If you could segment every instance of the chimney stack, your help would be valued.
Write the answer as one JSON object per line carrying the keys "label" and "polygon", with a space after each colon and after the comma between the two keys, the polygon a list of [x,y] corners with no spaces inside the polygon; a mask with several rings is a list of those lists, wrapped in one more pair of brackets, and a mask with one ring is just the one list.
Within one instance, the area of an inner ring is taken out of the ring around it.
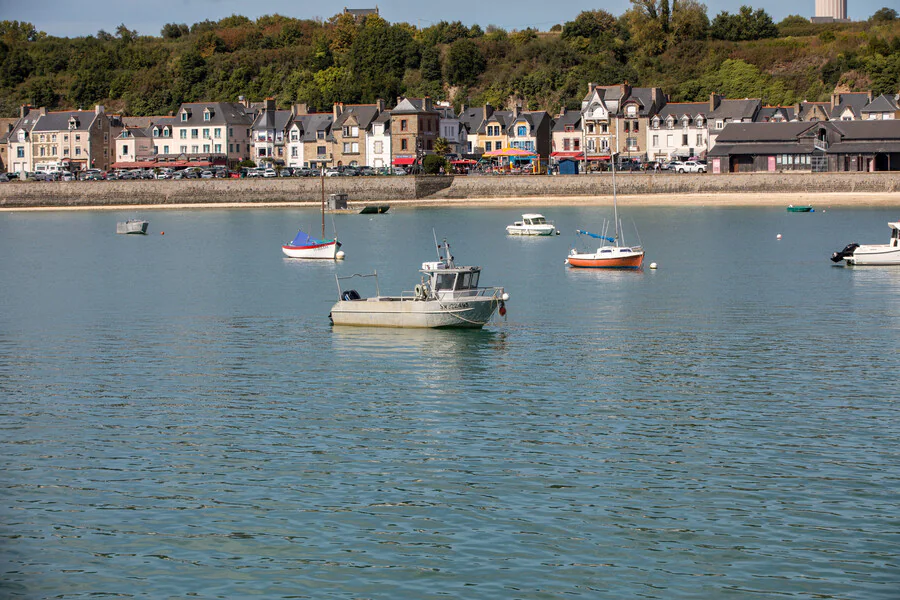
{"label": "chimney stack", "polygon": [[714,92],[710,94],[709,107],[710,112],[714,112],[719,105],[720,101],[720,97]]}
{"label": "chimney stack", "polygon": [[433,110],[433,105],[432,98],[429,96],[425,96],[423,100],[423,109],[424,111],[429,112]]}
{"label": "chimney stack", "polygon": [[594,89],[595,84],[593,82],[589,82],[588,85],[588,93],[590,94]]}
{"label": "chimney stack", "polygon": [[269,112],[270,111],[276,111],[276,102],[274,97],[269,97],[265,99],[265,111]]}
{"label": "chimney stack", "polygon": [[380,98],[379,97],[376,101],[376,107],[379,113],[384,112],[385,108],[385,100]]}
{"label": "chimney stack", "polygon": [[335,120],[342,114],[343,110],[343,103],[337,102],[333,104],[333,117]]}
{"label": "chimney stack", "polygon": [[492,115],[494,111],[494,110],[493,106],[489,104],[485,104],[483,108],[484,113],[483,116],[484,120],[485,120],[489,119]]}
{"label": "chimney stack", "polygon": [[98,115],[104,114],[105,110],[104,106],[97,104],[99,105],[95,105],[95,114]]}
{"label": "chimney stack", "polygon": [[295,116],[308,115],[308,107],[306,103],[297,103],[292,106],[292,114]]}

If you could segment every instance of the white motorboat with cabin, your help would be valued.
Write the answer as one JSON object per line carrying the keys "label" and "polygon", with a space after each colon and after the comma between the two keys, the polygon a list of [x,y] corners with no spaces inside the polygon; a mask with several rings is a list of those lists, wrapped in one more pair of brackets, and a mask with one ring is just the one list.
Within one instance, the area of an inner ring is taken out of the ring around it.
{"label": "white motorboat with cabin", "polygon": [[888,225],[891,229],[891,235],[888,245],[861,245],[857,243],[848,244],[842,251],[832,253],[831,260],[836,263],[844,261],[846,265],[873,266],[883,266],[900,265],[900,222],[889,222]]}
{"label": "white motorboat with cabin", "polygon": [[522,220],[513,222],[515,223],[506,227],[507,233],[511,235],[536,236],[547,236],[560,233],[552,222],[547,221],[543,215],[535,213],[522,214]]}
{"label": "white motorboat with cabin", "polygon": [[[445,239],[441,245],[436,242],[438,261],[422,263],[421,282],[411,291],[404,291],[398,296],[382,296],[378,288],[377,272],[370,275],[355,274],[350,276],[336,277],[339,299],[332,307],[329,317],[333,325],[414,328],[481,328],[490,321],[496,310],[502,316],[506,313],[505,304],[509,297],[502,287],[478,287],[482,267],[472,266],[456,266],[449,245]],[[376,296],[364,298],[354,289],[343,290],[340,283],[356,277],[370,277],[375,279]]]}

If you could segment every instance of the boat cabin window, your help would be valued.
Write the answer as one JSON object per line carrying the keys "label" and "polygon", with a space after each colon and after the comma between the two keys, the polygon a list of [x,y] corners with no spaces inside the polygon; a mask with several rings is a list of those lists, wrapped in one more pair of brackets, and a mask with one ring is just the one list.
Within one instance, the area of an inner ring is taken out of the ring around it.
{"label": "boat cabin window", "polygon": [[893,229],[892,231],[892,235],[891,237],[892,241],[891,245],[894,246],[900,246],[900,229]]}
{"label": "boat cabin window", "polygon": [[442,274],[435,274],[434,279],[434,290],[436,291],[449,289],[453,289],[456,276],[456,273],[444,273]]}
{"label": "boat cabin window", "polygon": [[458,276],[455,287],[456,290],[466,290],[476,288],[478,281],[478,275],[477,271],[472,273],[462,273]]}

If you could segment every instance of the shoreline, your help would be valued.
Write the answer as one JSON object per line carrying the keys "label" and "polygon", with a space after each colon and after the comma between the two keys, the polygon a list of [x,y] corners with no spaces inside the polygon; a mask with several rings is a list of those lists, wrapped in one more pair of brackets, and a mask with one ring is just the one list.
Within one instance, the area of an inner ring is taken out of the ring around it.
{"label": "shoreline", "polygon": [[[625,206],[705,208],[738,207],[779,207],[811,205],[815,208],[882,207],[900,207],[900,192],[857,193],[851,192],[809,193],[783,193],[699,193],[618,195],[619,204]],[[375,201],[358,201],[349,203],[350,210],[354,211],[371,204],[388,204],[392,209],[401,208],[466,207],[479,208],[504,207],[534,207],[606,206],[612,203],[612,195],[592,196],[499,197],[453,198],[429,198]],[[0,206],[0,212],[89,211],[182,210],[282,208],[320,208],[321,202],[249,202],[215,202],[152,204],[114,204],[67,206]]]}

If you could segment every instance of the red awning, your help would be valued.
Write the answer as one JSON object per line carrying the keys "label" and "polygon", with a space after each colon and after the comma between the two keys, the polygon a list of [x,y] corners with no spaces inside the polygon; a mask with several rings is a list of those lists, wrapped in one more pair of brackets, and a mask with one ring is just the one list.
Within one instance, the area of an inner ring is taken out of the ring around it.
{"label": "red awning", "polygon": [[470,165],[477,164],[477,161],[470,159],[458,159],[460,160],[455,160],[451,161],[451,164],[458,165]]}
{"label": "red awning", "polygon": [[550,157],[557,158],[567,158],[580,160],[584,158],[584,153],[579,151],[559,151],[557,152],[552,152]]}
{"label": "red awning", "polygon": [[610,160],[611,156],[609,155],[604,155],[600,156],[589,156],[588,159],[590,161],[599,161],[604,160],[602,161]]}
{"label": "red awning", "polygon": [[416,160],[415,157],[397,157],[393,159],[393,165],[410,165],[414,164]]}

